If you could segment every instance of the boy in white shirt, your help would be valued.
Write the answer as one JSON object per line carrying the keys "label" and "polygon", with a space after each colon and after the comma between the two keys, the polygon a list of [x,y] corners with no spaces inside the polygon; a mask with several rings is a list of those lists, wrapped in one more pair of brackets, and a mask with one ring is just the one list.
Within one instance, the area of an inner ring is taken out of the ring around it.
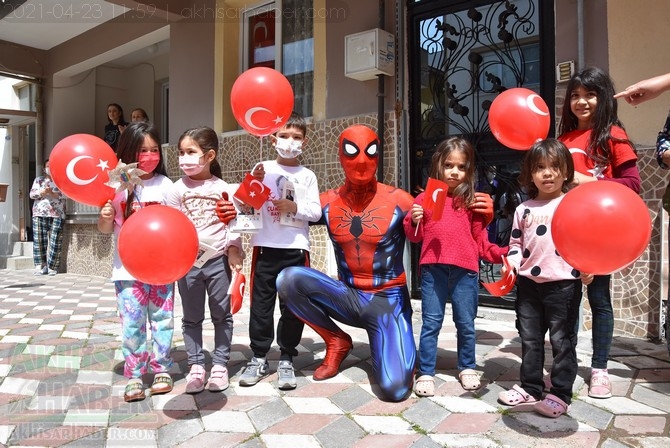
{"label": "boy in white shirt", "polygon": [[[266,358],[274,338],[274,312],[277,295],[276,278],[283,269],[290,266],[309,266],[309,222],[319,221],[322,213],[317,178],[313,172],[300,164],[298,158],[306,141],[306,122],[300,115],[293,113],[285,125],[272,136],[272,142],[278,154],[276,160],[262,162],[253,168],[252,175],[272,191],[262,210],[262,229],[250,236],[253,253],[251,265],[250,288],[251,302],[249,324],[250,347],[254,355],[241,374],[239,384],[243,386],[252,386],[269,374],[269,365]],[[301,341],[304,324],[287,309],[280,297],[279,303],[281,314],[277,327],[277,342],[280,348],[280,359],[278,367],[278,388],[284,390],[294,389],[297,385],[291,359],[298,354],[296,347]]]}

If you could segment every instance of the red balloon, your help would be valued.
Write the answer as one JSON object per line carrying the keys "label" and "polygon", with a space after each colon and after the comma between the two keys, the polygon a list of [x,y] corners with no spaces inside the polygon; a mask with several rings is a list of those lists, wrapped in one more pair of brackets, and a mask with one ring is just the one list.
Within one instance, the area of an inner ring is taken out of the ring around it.
{"label": "red balloon", "polygon": [[602,275],[610,274],[631,264],[644,252],[650,241],[652,226],[650,215],[646,204],[634,191],[618,183],[603,180],[583,184],[568,192],[555,211],[551,226],[552,237],[557,250],[566,262],[583,273]]}
{"label": "red balloon", "polygon": [[550,127],[550,113],[547,105],[541,97],[534,91],[524,88],[512,88],[501,93],[494,99],[489,110],[489,124],[494,137],[502,144],[512,149],[519,150],[528,150],[536,141],[547,138]]}
{"label": "red balloon", "polygon": [[198,253],[199,243],[197,232],[192,222],[179,210],[163,205],[152,205],[143,208],[132,214],[122,226],[118,238],[118,250],[122,264],[131,275],[144,283],[158,285],[169,284],[176,281],[184,276],[194,264]]}
{"label": "red balloon", "polygon": [[100,207],[115,196],[115,189],[105,184],[109,179],[108,171],[116,167],[118,160],[114,152],[106,142],[98,137],[87,134],[75,134],[64,138],[54,146],[49,159],[51,176],[55,184],[65,195],[74,200],[88,205]]}
{"label": "red balloon", "polygon": [[293,90],[287,78],[277,70],[265,67],[255,67],[244,72],[236,80],[231,91],[231,107],[234,115],[240,126],[250,133],[260,137],[270,135],[282,127],[288,120],[294,106],[294,95]]}

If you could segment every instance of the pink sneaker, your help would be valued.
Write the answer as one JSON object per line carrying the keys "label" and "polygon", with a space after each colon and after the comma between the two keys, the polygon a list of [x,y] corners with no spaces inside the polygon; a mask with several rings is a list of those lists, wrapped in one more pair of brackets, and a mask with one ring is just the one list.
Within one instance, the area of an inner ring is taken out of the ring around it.
{"label": "pink sneaker", "polygon": [[195,364],[191,366],[189,374],[187,374],[186,379],[187,380],[185,393],[192,394],[198,393],[204,390],[205,370],[203,366]]}
{"label": "pink sneaker", "polygon": [[212,392],[220,392],[226,390],[229,386],[229,380],[227,368],[224,366],[218,365],[214,365],[211,371],[211,375],[207,384],[207,388]]}
{"label": "pink sneaker", "polygon": [[606,369],[601,370],[597,370],[593,369],[591,376],[589,386],[588,396],[594,398],[610,398],[612,395],[612,388],[608,373]]}

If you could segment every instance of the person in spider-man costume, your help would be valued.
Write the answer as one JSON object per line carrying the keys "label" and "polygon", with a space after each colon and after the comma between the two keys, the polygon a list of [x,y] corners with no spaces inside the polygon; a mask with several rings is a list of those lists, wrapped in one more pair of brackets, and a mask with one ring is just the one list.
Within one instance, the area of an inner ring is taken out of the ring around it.
{"label": "person in spider-man costume", "polygon": [[[344,130],[339,139],[339,158],[345,174],[344,186],[321,193],[322,220],[326,225],[335,250],[339,281],[321,272],[308,267],[290,267],[283,270],[277,280],[277,288],[288,309],[320,335],[326,343],[325,361],[314,371],[313,380],[325,380],[336,375],[342,362],[353,347],[351,337],[338,326],[333,319],[350,326],[363,328],[368,332],[372,361],[373,376],[380,390],[381,398],[390,401],[401,401],[411,394],[416,355],[416,350],[411,321],[412,312],[403,264],[403,253],[405,242],[403,219],[412,206],[413,197],[405,191],[376,181],[379,141],[375,132],[363,125],[354,125]],[[492,202],[488,196],[475,207],[492,216]]]}

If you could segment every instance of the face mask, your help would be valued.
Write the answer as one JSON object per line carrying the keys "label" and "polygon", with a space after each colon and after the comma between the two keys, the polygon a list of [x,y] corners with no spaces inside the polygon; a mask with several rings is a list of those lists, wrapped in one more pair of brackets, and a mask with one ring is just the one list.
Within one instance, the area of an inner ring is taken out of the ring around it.
{"label": "face mask", "polygon": [[158,165],[160,161],[160,154],[157,152],[141,152],[138,156],[138,168],[148,173],[152,173]]}
{"label": "face mask", "polygon": [[51,174],[50,168],[46,167],[48,168],[45,168],[45,174],[48,176],[52,175]]}
{"label": "face mask", "polygon": [[204,170],[205,164],[199,162],[202,156],[194,155],[185,155],[179,157],[179,167],[186,175],[190,176],[194,176],[199,174]]}
{"label": "face mask", "polygon": [[287,159],[293,159],[297,157],[302,154],[302,141],[296,141],[291,139],[281,138],[278,137],[275,144],[275,148],[280,157]]}

